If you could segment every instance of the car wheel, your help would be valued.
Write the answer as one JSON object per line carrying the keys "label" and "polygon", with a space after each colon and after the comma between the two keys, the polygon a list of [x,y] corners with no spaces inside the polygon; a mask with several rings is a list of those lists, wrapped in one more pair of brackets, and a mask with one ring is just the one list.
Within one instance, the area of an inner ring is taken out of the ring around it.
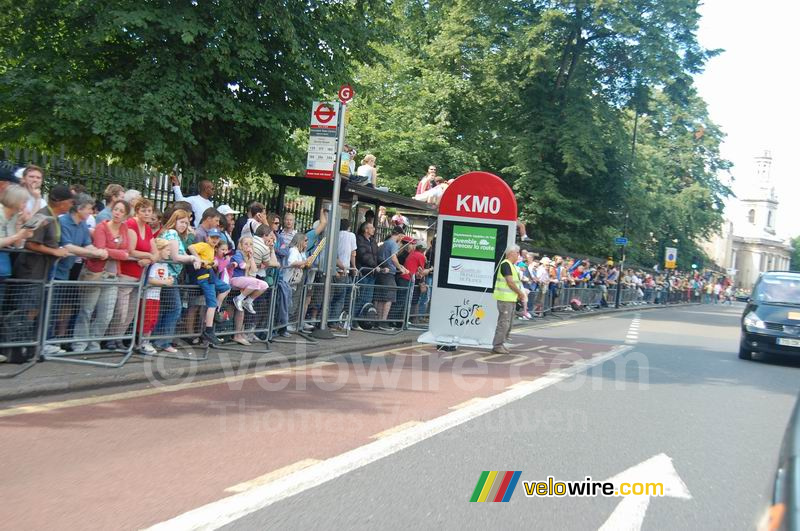
{"label": "car wheel", "polygon": [[738,356],[740,359],[747,360],[752,360],[752,352],[740,347]]}

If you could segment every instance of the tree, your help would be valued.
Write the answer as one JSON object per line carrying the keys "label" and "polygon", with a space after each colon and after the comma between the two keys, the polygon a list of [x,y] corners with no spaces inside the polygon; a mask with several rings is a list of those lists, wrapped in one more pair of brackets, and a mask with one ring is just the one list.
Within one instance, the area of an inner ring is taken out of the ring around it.
{"label": "tree", "polygon": [[266,172],[302,155],[288,139],[296,128],[307,125],[310,102],[348,78],[353,61],[369,58],[369,42],[375,31],[371,23],[380,12],[380,2],[372,0],[267,2],[255,0],[217,0],[209,3],[189,0],[21,0],[0,14],[0,101],[0,140],[39,147],[66,146],[69,152],[88,155],[111,155],[134,165],[146,161],[170,168],[174,162],[199,171],[245,171],[252,167]]}

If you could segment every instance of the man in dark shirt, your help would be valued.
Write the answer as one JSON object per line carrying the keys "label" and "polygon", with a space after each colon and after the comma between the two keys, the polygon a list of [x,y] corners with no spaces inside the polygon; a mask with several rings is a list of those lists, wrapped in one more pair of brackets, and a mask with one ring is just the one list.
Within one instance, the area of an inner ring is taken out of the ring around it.
{"label": "man in dark shirt", "polygon": [[[35,281],[45,281],[50,279],[55,261],[69,255],[69,250],[60,246],[61,238],[61,226],[58,219],[60,215],[68,212],[73,203],[73,193],[66,184],[58,184],[51,189],[48,196],[48,206],[35,213],[48,217],[47,223],[41,225],[34,231],[33,236],[26,241],[25,248],[33,252],[21,254],[14,265],[13,278]],[[38,315],[43,293],[42,284],[20,286],[20,303],[23,309],[27,309],[29,319],[33,320]]]}
{"label": "man in dark shirt", "polygon": [[[355,315],[358,316],[363,308],[368,303],[372,303],[373,298],[374,286],[378,269],[378,245],[374,238],[375,232],[375,226],[370,222],[365,221],[360,227],[356,239],[357,246],[356,255],[356,266],[358,270],[357,288],[358,294],[354,310]],[[353,325],[358,326],[357,320]]]}

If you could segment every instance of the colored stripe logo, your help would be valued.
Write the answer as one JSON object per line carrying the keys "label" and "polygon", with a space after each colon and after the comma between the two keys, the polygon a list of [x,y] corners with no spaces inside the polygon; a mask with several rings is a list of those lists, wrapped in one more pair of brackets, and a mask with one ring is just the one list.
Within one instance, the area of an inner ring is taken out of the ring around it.
{"label": "colored stripe logo", "polygon": [[521,471],[483,471],[473,492],[470,502],[509,502],[521,475]]}

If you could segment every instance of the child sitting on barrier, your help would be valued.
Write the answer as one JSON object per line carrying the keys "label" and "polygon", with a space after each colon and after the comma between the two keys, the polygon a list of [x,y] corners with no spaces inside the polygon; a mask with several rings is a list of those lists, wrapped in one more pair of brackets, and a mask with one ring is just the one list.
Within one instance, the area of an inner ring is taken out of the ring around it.
{"label": "child sitting on barrier", "polygon": [[151,265],[148,271],[147,285],[149,286],[145,293],[145,305],[143,310],[142,339],[140,349],[142,353],[151,355],[157,352],[156,348],[151,344],[149,338],[155,327],[159,317],[161,287],[165,286],[169,287],[174,284],[174,280],[170,274],[169,267],[164,261],[169,260],[171,251],[169,241],[161,238],[155,240],[155,245],[159,261]]}
{"label": "child sitting on barrier", "polygon": [[216,336],[214,330],[214,319],[217,308],[221,308],[226,297],[230,290],[230,285],[220,280],[214,269],[215,250],[221,239],[221,232],[217,229],[210,229],[207,234],[207,241],[193,244],[188,247],[191,254],[201,259],[202,263],[200,267],[191,272],[192,279],[200,288],[204,296],[206,309],[205,320],[205,326],[200,338],[217,347],[222,343]]}
{"label": "child sitting on barrier", "polygon": [[253,250],[253,238],[245,236],[239,240],[239,248],[231,260],[232,277],[230,283],[235,288],[240,289],[240,294],[232,299],[237,311],[234,318],[234,323],[236,334],[233,338],[234,341],[243,345],[251,345],[250,341],[242,335],[244,320],[244,310],[251,314],[257,313],[252,303],[268,289],[268,284],[264,281],[256,278],[255,275],[258,270],[258,266],[255,261]]}

